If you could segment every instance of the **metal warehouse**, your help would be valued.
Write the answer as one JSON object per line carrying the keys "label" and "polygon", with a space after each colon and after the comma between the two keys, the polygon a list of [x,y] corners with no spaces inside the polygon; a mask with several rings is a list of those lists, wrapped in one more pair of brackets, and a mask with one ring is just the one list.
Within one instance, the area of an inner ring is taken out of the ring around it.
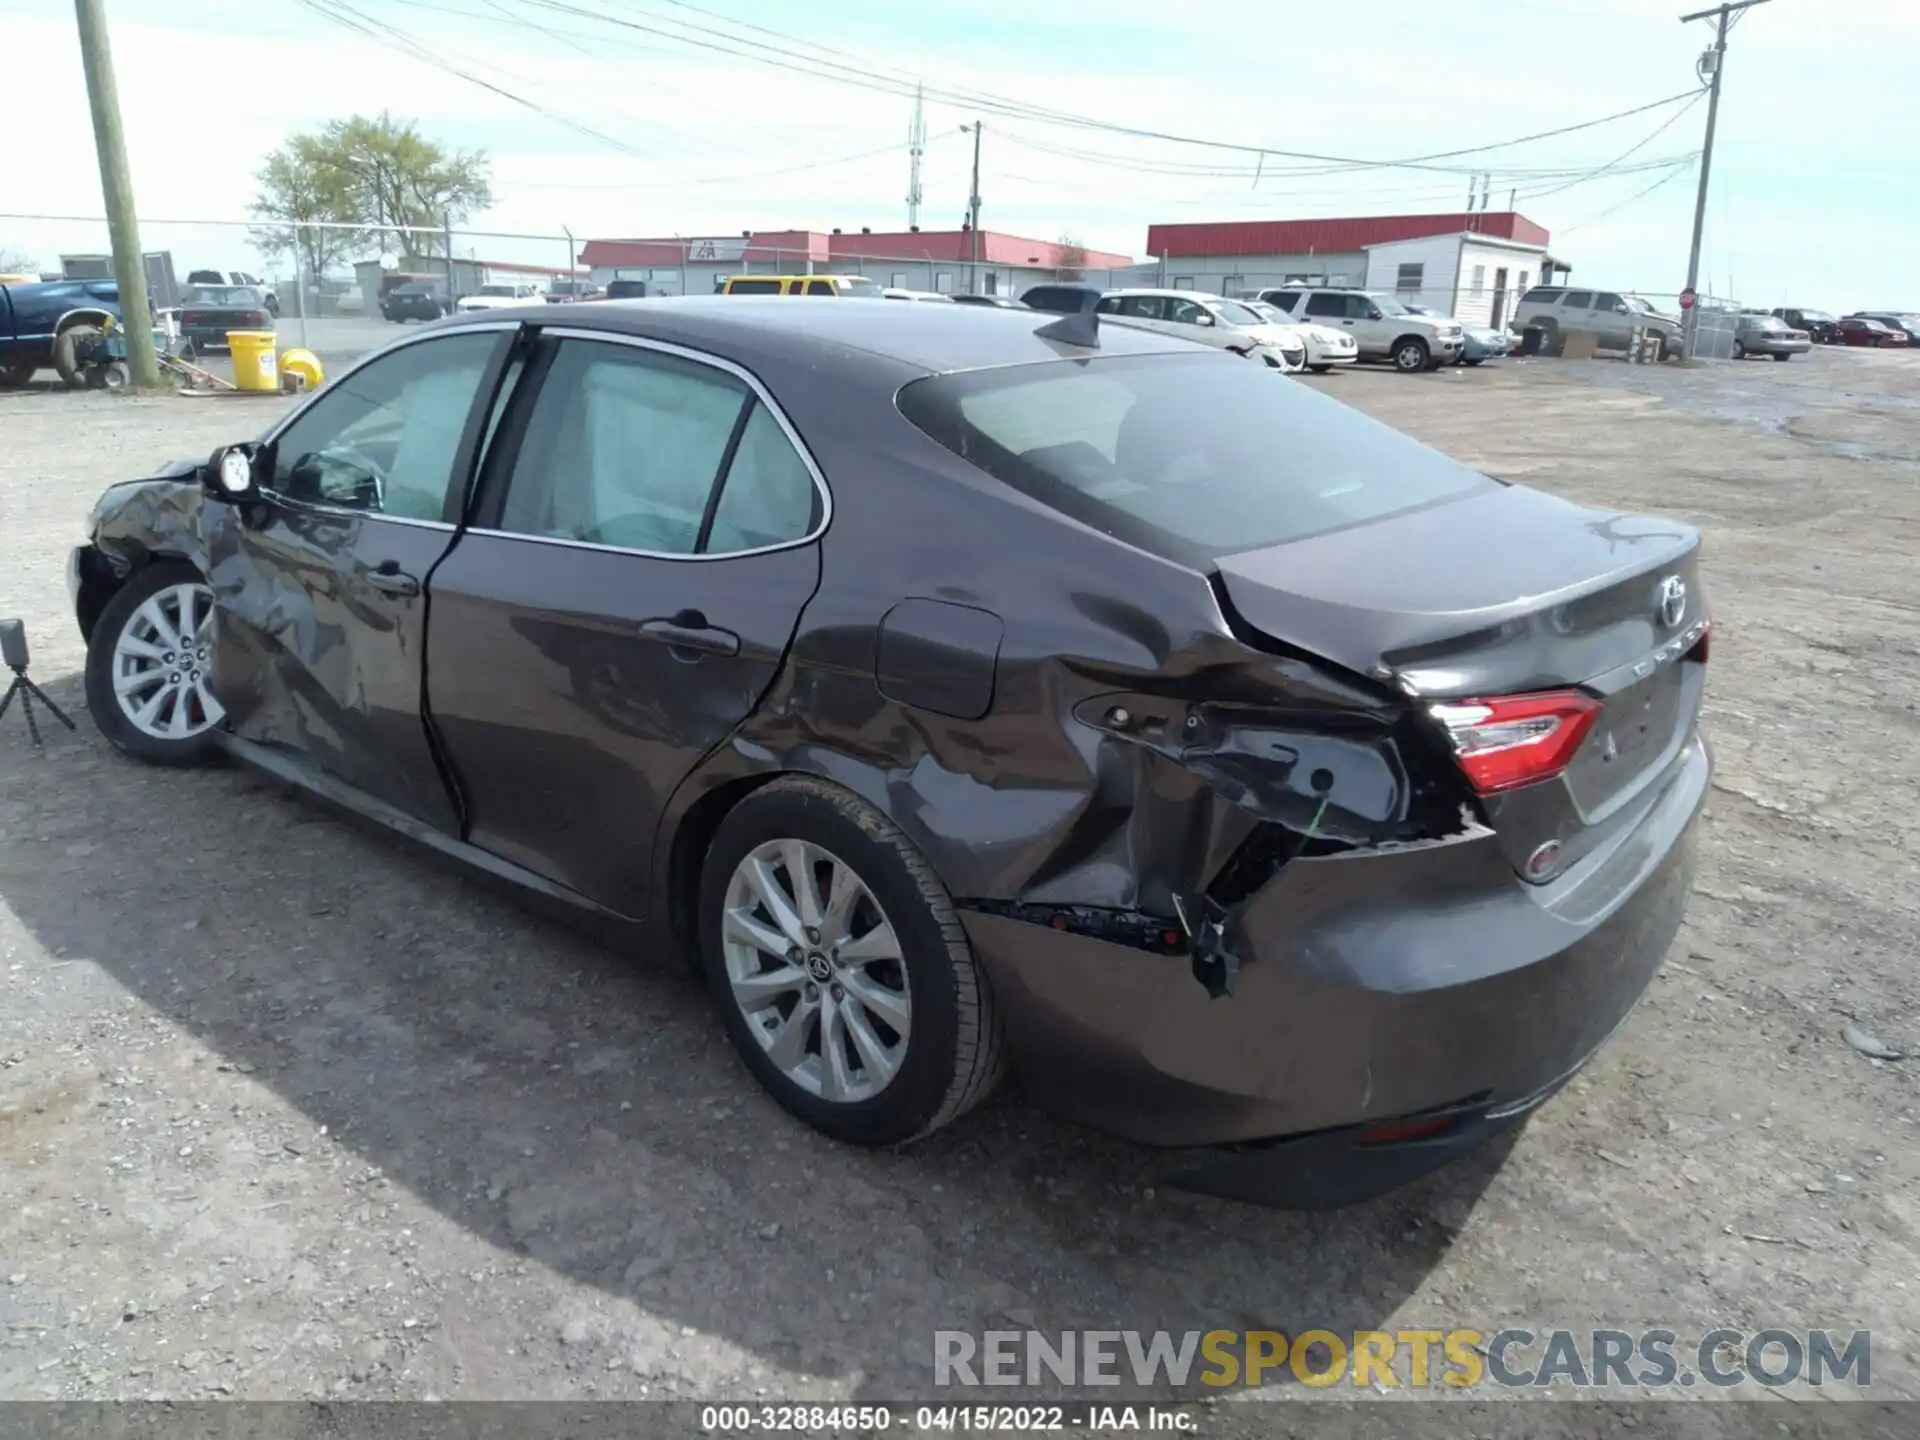
{"label": "metal warehouse", "polygon": [[1501,325],[1509,318],[1516,298],[1530,286],[1571,270],[1548,253],[1549,231],[1515,211],[1300,220],[1151,225],[1147,243],[1166,285],[1232,295],[1246,294],[1266,286],[1306,283],[1390,292],[1407,302],[1425,304],[1469,322]]}
{"label": "metal warehouse", "polygon": [[1042,280],[1134,266],[1132,257],[982,230],[846,232],[837,229],[827,233],[806,230],[754,231],[732,236],[589,240],[579,256],[599,286],[617,279],[646,281],[649,294],[709,294],[730,276],[751,273],[770,274],[859,273],[883,285],[925,291],[1017,296],[1024,287]]}

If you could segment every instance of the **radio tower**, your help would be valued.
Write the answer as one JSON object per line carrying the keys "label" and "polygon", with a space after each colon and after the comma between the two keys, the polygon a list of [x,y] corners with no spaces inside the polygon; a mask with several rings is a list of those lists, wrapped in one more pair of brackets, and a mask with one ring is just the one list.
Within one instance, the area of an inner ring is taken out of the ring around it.
{"label": "radio tower", "polygon": [[908,140],[910,155],[910,183],[907,198],[909,229],[917,227],[919,208],[923,199],[921,165],[925,139],[922,86],[917,86]]}

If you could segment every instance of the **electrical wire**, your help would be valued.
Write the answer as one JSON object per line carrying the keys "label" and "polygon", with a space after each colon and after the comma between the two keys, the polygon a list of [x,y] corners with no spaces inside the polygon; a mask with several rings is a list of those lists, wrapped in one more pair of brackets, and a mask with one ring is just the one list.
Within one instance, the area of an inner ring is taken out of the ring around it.
{"label": "electrical wire", "polygon": [[[686,179],[600,182],[572,182],[532,180],[507,182],[519,187],[576,190],[621,190],[651,188],[678,188],[682,186],[738,183],[779,178],[786,175],[834,167],[883,156],[903,154],[909,147],[905,141],[881,147],[808,163],[789,165],[751,173],[723,176],[705,176]],[[950,137],[943,132],[928,137],[927,146]]]}
{"label": "electrical wire", "polygon": [[1564,236],[1604,220],[1660,189],[1674,179],[1691,172],[1698,157],[1683,166],[1676,166],[1670,173],[1611,207],[1569,226],[1563,227],[1555,233]]}

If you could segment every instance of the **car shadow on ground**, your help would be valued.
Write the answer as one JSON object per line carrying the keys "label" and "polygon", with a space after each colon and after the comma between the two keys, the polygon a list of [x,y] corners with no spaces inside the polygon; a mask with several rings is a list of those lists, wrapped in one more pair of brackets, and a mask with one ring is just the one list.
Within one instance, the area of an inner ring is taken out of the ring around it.
{"label": "car shadow on ground", "polygon": [[[704,992],[677,958],[630,955],[543,917],[381,831],[347,820],[228,765],[176,772],[142,767],[111,752],[86,719],[77,676],[45,687],[81,724],[77,736],[42,724],[48,745],[36,756],[15,716],[0,724],[0,897],[49,958],[96,964],[158,1016],[188,1032],[238,1075],[165,1073],[162,1103],[209,1099],[173,1087],[264,1084],[313,1125],[300,1144],[315,1158],[341,1148],[479,1239],[632,1306],[601,1302],[610,1345],[636,1323],[694,1328],[793,1373],[858,1377],[862,1396],[890,1400],[931,1394],[932,1333],[940,1328],[1366,1330],[1392,1316],[1443,1256],[1505,1156],[1496,1146],[1384,1199],[1330,1214],[1287,1214],[1156,1188],[1167,1159],[1045,1118],[1011,1086],[951,1129],[902,1153],[869,1153],[826,1142],[778,1110],[734,1059]],[[277,1140],[234,1135],[226,1181],[196,1176],[215,1204],[255,1210],[262,1195],[304,1196],[270,1173],[287,1158]],[[293,1223],[330,1228],[348,1217],[296,1207]],[[1459,1320],[1415,1306],[1398,1323],[1442,1326]],[[62,1140],[112,1154],[104,1118],[99,1136]]]}

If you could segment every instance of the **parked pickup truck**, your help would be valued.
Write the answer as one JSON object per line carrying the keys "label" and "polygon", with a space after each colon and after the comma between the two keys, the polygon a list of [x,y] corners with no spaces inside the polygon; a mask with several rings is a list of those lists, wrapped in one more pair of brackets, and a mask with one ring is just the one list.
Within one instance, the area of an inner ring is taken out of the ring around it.
{"label": "parked pickup truck", "polygon": [[102,333],[105,320],[121,316],[117,285],[114,280],[65,280],[49,282],[0,286],[0,389],[24,386],[40,368],[54,367],[68,386],[84,386],[83,361]]}

